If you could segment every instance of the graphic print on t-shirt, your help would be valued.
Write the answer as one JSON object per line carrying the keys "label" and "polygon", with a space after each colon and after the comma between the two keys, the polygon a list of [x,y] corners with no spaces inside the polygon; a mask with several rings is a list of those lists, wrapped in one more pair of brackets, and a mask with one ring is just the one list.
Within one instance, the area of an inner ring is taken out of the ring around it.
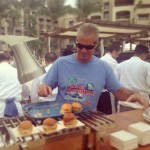
{"label": "graphic print on t-shirt", "polygon": [[90,105],[90,100],[87,99],[87,96],[91,96],[94,95],[94,85],[92,83],[88,83],[85,79],[78,78],[75,76],[70,76],[66,79],[67,85],[66,92],[66,96],[65,96],[68,101],[78,101],[86,105]]}

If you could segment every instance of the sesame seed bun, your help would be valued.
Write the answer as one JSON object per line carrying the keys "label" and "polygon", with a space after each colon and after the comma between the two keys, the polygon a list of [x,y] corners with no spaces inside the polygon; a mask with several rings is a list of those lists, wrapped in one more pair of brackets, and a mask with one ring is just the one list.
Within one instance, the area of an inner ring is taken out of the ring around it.
{"label": "sesame seed bun", "polygon": [[82,111],[82,105],[78,102],[73,102],[72,105],[72,111],[75,113]]}
{"label": "sesame seed bun", "polygon": [[65,126],[72,126],[76,125],[77,122],[76,117],[73,113],[65,113],[63,117],[63,122]]}
{"label": "sesame seed bun", "polygon": [[27,120],[20,122],[19,126],[18,127],[18,131],[22,136],[26,136],[32,134],[33,126],[31,121]]}
{"label": "sesame seed bun", "polygon": [[45,132],[50,132],[56,129],[57,127],[57,121],[53,118],[46,118],[43,122],[43,123],[42,127]]}
{"label": "sesame seed bun", "polygon": [[63,114],[70,112],[72,112],[72,105],[68,103],[64,103],[61,107],[60,109],[60,113]]}

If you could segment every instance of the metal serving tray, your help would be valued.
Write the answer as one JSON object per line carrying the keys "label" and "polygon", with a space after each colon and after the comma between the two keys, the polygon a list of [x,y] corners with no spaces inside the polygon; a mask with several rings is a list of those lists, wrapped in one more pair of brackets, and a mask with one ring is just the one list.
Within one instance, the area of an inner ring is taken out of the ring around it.
{"label": "metal serving tray", "polygon": [[[58,117],[63,115],[60,113],[60,109],[62,105],[63,104],[67,102],[61,101],[49,101],[47,102],[40,102],[28,104],[23,107],[24,113],[27,116],[34,119],[43,119],[49,117]],[[87,105],[83,105],[82,103],[82,108],[83,106],[82,112],[88,111],[88,107]]]}

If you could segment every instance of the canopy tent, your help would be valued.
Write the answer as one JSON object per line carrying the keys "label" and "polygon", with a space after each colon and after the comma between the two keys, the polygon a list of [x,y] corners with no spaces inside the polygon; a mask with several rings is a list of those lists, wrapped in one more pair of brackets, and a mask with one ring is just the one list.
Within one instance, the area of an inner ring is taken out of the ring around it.
{"label": "canopy tent", "polygon": [[[150,30],[150,26],[146,27],[141,25],[142,26],[138,25],[127,25],[111,22],[112,23],[108,22],[106,23],[105,21],[105,23],[101,21],[102,22],[97,23],[100,34],[99,38],[106,38],[114,36],[123,35],[130,35],[139,34],[145,32],[147,32],[147,30]],[[45,32],[41,33],[45,36],[50,37],[58,37],[58,39],[61,35],[61,38],[65,38],[72,37],[76,36],[76,33],[78,29],[84,22],[80,22],[70,27],[66,28],[60,28],[53,32]]]}
{"label": "canopy tent", "polygon": [[[130,41],[131,38],[131,40],[138,35],[139,38],[141,34],[148,33],[150,29],[150,25],[143,25],[127,24],[123,24],[116,22],[108,22],[102,21],[96,22],[90,21],[86,21],[86,22],[90,22],[94,23],[98,25],[99,33],[100,31],[99,37],[101,41],[101,57],[104,53],[103,40],[107,38],[111,38],[114,37],[122,40],[123,41]],[[50,38],[52,37],[59,38],[60,40],[60,41],[64,39],[70,38],[74,38],[76,37],[78,28],[84,23],[84,22],[80,22],[70,27],[66,28],[62,28],[54,32],[44,32],[43,35],[47,37],[48,37],[49,45],[48,43],[48,48],[50,48]],[[60,50],[62,47],[60,43],[60,45]]]}
{"label": "canopy tent", "polygon": [[141,41],[150,42],[150,36],[149,37],[139,38],[134,39],[137,41]]}
{"label": "canopy tent", "polygon": [[130,38],[133,36],[133,38],[136,34],[136,36],[139,35],[139,36],[144,33],[148,33],[150,30],[150,25],[143,25],[135,24],[123,23],[119,22],[103,21],[94,21],[91,20],[87,22],[92,22],[98,25],[98,26],[100,33],[104,33],[109,34],[109,33],[114,34],[116,34],[116,36],[124,37],[123,36]]}
{"label": "canopy tent", "polygon": [[[77,31],[65,31],[67,32],[60,33],[56,36],[59,36],[63,38],[66,38],[69,37],[67,38],[72,37],[76,37],[77,35]],[[102,38],[106,38],[115,36],[115,34],[104,34],[106,33],[102,34],[100,32],[99,37]]]}

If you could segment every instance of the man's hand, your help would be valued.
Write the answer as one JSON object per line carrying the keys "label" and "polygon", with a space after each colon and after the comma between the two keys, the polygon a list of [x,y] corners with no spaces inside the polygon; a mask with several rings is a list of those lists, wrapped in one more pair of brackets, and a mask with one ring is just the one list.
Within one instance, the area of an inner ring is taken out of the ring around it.
{"label": "man's hand", "polygon": [[138,93],[133,93],[135,94],[130,95],[126,101],[131,102],[139,102],[143,107],[145,110],[148,106],[148,102],[144,99],[144,97]]}
{"label": "man's hand", "polygon": [[145,110],[148,106],[148,103],[144,97],[140,94],[139,93],[135,93],[135,92],[122,87],[122,88],[119,89],[115,92],[114,93],[115,96],[118,100],[130,102],[136,102],[140,103],[143,107]]}
{"label": "man's hand", "polygon": [[41,84],[40,86],[39,84],[38,91],[38,95],[42,97],[46,97],[50,95],[52,95],[52,91],[51,87],[45,84]]}

